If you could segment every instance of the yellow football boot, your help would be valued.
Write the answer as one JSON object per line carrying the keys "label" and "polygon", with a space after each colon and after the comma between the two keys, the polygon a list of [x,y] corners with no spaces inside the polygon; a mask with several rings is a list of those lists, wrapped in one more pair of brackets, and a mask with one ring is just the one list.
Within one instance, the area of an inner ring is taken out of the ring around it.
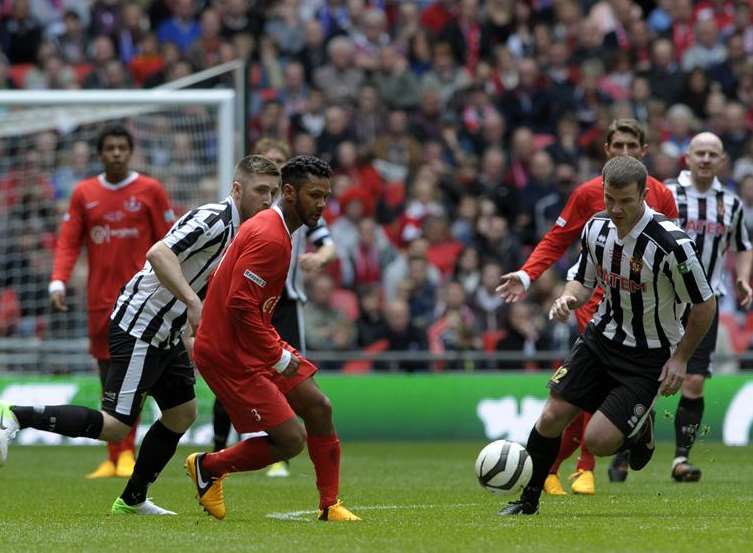
{"label": "yellow football boot", "polygon": [[134,470],[135,464],[134,452],[130,450],[126,450],[121,452],[118,458],[115,471],[117,477],[126,478],[130,478]]}
{"label": "yellow football boot", "polygon": [[549,495],[562,496],[567,495],[567,493],[563,487],[560,480],[558,474],[549,474],[546,479],[544,485],[544,492]]}
{"label": "yellow football boot", "polygon": [[571,484],[571,489],[574,494],[585,495],[595,495],[595,479],[593,471],[580,469],[569,477]]}
{"label": "yellow football boot", "polygon": [[108,459],[102,462],[94,471],[90,473],[85,476],[86,479],[93,479],[112,478],[116,476],[116,467],[114,463]]}
{"label": "yellow football boot", "polygon": [[186,472],[189,477],[194,482],[197,492],[196,496],[200,504],[207,513],[219,520],[224,519],[226,512],[222,479],[211,477],[205,478],[201,473],[200,466],[200,462],[205,453],[193,453],[186,458],[184,465]]}
{"label": "yellow football boot", "polygon": [[343,505],[342,501],[338,499],[336,503],[324,509],[319,511],[318,520],[325,521],[361,521],[362,519],[354,514]]}

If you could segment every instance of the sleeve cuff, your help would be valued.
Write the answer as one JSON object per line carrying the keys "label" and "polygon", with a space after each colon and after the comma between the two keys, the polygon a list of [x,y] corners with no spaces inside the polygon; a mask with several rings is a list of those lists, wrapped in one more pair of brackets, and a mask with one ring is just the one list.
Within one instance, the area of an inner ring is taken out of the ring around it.
{"label": "sleeve cuff", "polygon": [[527,272],[523,271],[524,270],[520,270],[515,272],[515,274],[519,279],[523,285],[526,292],[530,287],[532,282],[530,277]]}
{"label": "sleeve cuff", "polygon": [[291,352],[283,348],[281,357],[278,361],[273,367],[277,373],[281,373],[285,371],[289,364],[292,356]]}
{"label": "sleeve cuff", "polygon": [[49,283],[48,292],[51,296],[54,293],[60,292],[65,293],[66,287],[64,282],[60,280],[54,280]]}

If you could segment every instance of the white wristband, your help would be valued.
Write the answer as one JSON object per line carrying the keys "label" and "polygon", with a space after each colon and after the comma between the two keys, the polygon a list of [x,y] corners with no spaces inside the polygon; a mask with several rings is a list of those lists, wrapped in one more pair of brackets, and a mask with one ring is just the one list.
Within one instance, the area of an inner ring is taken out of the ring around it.
{"label": "white wristband", "polygon": [[58,292],[65,293],[66,288],[64,282],[60,280],[54,280],[49,283],[48,292],[51,295]]}
{"label": "white wristband", "polygon": [[278,361],[273,367],[276,372],[280,373],[284,372],[287,368],[291,360],[292,356],[291,352],[283,348],[281,357]]}
{"label": "white wristband", "polygon": [[519,270],[514,273],[519,279],[524,287],[527,292],[531,285],[531,279],[529,275],[523,270]]}

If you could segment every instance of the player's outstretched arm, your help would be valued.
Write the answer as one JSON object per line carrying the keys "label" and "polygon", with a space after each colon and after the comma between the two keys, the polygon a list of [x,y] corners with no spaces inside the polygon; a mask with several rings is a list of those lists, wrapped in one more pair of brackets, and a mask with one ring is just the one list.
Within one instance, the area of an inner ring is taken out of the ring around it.
{"label": "player's outstretched arm", "polygon": [[737,276],[736,283],[740,305],[747,310],[753,302],[753,290],[750,285],[751,273],[751,268],[753,264],[753,250],[739,251],[736,256],[736,272]]}
{"label": "player's outstretched arm", "polygon": [[572,280],[567,283],[561,296],[554,301],[550,310],[549,315],[549,320],[557,320],[561,322],[567,322],[572,311],[585,304],[590,298],[593,292],[593,288],[588,288],[578,281]]}
{"label": "player's outstretched arm", "polygon": [[202,309],[202,302],[185,278],[178,258],[168,246],[161,241],[157,241],[147,253],[147,258],[161,284],[187,306],[187,318],[192,331],[196,330],[200,321]]}
{"label": "player's outstretched arm", "polygon": [[[527,287],[525,282],[527,275],[522,271],[518,271],[505,274],[500,277],[500,284],[495,290],[506,303],[513,303],[522,300],[526,297],[526,293]],[[530,284],[530,279],[527,280]]]}
{"label": "player's outstretched arm", "polygon": [[662,383],[659,390],[662,395],[667,396],[672,395],[679,390],[686,375],[687,363],[699,344],[710,328],[716,312],[716,298],[712,295],[705,302],[694,304],[691,308],[686,328],[683,336],[673,354],[663,367],[659,379]]}

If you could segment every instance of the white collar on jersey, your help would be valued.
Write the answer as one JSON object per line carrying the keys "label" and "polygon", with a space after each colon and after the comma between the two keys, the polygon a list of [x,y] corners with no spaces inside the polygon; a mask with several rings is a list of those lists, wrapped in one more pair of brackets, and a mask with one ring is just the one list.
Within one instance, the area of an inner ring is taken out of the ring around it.
{"label": "white collar on jersey", "polygon": [[281,210],[279,206],[276,204],[271,207],[272,211],[273,210],[278,214],[288,234],[289,238],[291,238],[292,240],[291,234],[288,228]]}
{"label": "white collar on jersey", "polygon": [[240,216],[239,211],[231,194],[225,199],[231,206],[233,228],[237,230],[240,224]]}
{"label": "white collar on jersey", "polygon": [[110,183],[106,178],[105,173],[99,174],[97,178],[102,186],[111,190],[117,190],[129,185],[139,177],[139,173],[135,171],[130,171],[126,178],[116,183]]}
{"label": "white collar on jersey", "polygon": [[[637,239],[641,233],[645,228],[653,217],[656,212],[653,210],[644,202],[644,213],[628,234],[621,240],[623,240],[629,236],[634,239]],[[616,226],[610,218],[609,225],[610,228],[616,229]]]}
{"label": "white collar on jersey", "polygon": [[[684,187],[691,187],[695,188],[693,182],[691,172],[688,170],[683,170],[678,177],[677,180],[680,185]],[[719,179],[715,177],[709,190],[720,191],[724,189],[723,185]]]}

